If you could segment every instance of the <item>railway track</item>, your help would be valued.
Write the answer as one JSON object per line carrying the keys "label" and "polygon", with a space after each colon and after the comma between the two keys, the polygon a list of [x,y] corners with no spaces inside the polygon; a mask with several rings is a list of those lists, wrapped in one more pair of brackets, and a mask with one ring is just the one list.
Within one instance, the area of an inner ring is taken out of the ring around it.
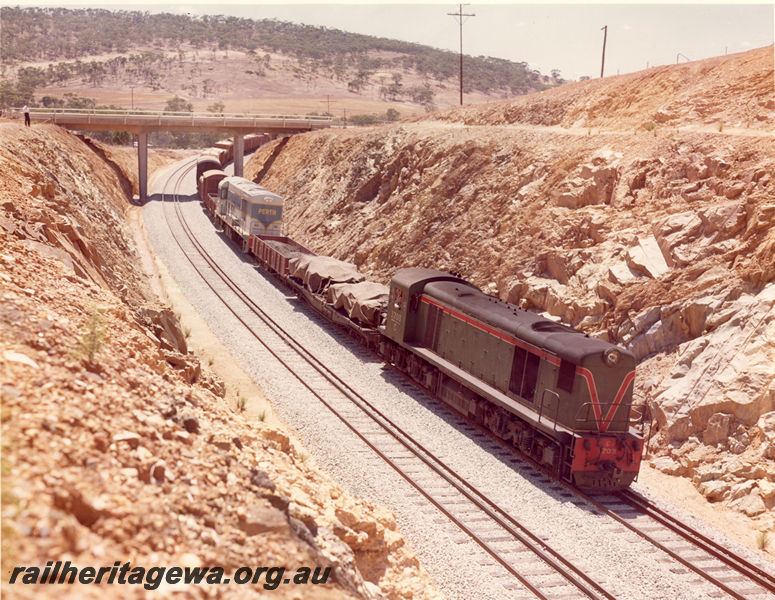
{"label": "railway track", "polygon": [[[490,558],[493,564],[506,572],[512,581],[502,583],[506,597],[520,598],[531,597],[548,600],[577,598],[614,599],[612,594],[555,550],[448,467],[428,449],[414,439],[327,367],[240,290],[239,286],[224,273],[192,234],[177,202],[177,192],[167,193],[165,188],[162,199],[166,205],[171,205],[183,236],[177,234],[166,211],[165,219],[178,247],[206,285],[267,351],[278,362],[367,446],[415,489],[419,495],[479,546]],[[194,165],[183,165],[174,178],[176,190]],[[237,300],[248,313],[233,308]]]}
{"label": "railway track", "polygon": [[[677,573],[682,568],[695,574],[717,588],[719,597],[728,597],[740,600],[775,600],[775,576],[772,569],[757,565],[658,506],[652,501],[631,489],[613,493],[591,496],[573,486],[552,477],[549,471],[529,457],[519,454],[519,458],[510,461],[521,469],[531,473],[541,482],[549,485],[552,490],[568,500],[578,498],[601,513],[608,516],[615,522],[605,530],[608,535],[620,535],[623,528],[633,532],[667,556],[657,560],[668,563],[679,563],[670,569]],[[477,424],[470,424],[471,430],[488,436],[494,452],[518,450],[489,435],[488,431]]]}
{"label": "railway track", "polygon": [[771,573],[740,556],[654,504],[650,500],[631,490],[626,491],[600,497],[592,500],[599,509],[656,546],[674,560],[714,585],[723,593],[738,600],[775,599],[775,576]]}
{"label": "railway track", "polygon": [[[205,283],[226,307],[278,362],[369,448],[412,486],[422,498],[417,504],[430,504],[485,552],[490,561],[489,567],[503,571],[504,598],[615,598],[612,594],[572,564],[462,478],[327,368],[239,289],[213,261],[191,233],[179,206],[177,193],[167,194],[165,187],[164,207],[171,207],[181,232],[176,235],[166,209],[165,218],[180,250]],[[666,555],[659,561],[677,563],[692,571],[718,588],[720,597],[760,599],[775,598],[775,579],[763,569],[751,564],[667,514],[633,492],[592,498],[548,478],[547,482],[566,499],[577,497],[614,521],[605,534],[616,535],[626,526]],[[175,180],[175,189],[193,168],[193,164],[179,168]],[[480,435],[475,426],[465,428],[469,435]],[[433,404],[447,407],[434,399]],[[522,459],[510,459],[514,465]]]}
{"label": "railway track", "polygon": [[[692,572],[718,589],[718,597],[742,600],[775,600],[775,574],[763,566],[757,565],[658,506],[652,501],[631,489],[619,492],[590,496],[577,488],[554,478],[544,467],[493,436],[481,426],[460,416],[461,425],[485,444],[487,450],[500,456],[524,472],[529,473],[539,482],[546,485],[561,498],[579,504],[584,504],[611,518],[614,522],[604,528],[605,535],[621,535],[625,529],[633,532],[666,556],[656,559],[664,563],[672,563],[671,572]],[[429,396],[428,400],[441,410],[447,405]],[[406,376],[407,383],[413,384],[412,380]],[[510,459],[504,453],[514,453]]]}

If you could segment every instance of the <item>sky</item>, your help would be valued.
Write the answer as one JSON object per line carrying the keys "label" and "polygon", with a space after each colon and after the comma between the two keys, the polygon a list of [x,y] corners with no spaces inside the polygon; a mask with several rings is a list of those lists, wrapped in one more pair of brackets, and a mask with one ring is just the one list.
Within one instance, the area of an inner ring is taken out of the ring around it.
{"label": "sky", "polygon": [[[490,56],[526,63],[546,75],[556,68],[565,79],[577,79],[582,76],[596,77],[600,75],[604,35],[602,27],[606,25],[605,74],[627,73],[658,65],[672,64],[743,51],[772,44],[775,36],[775,16],[772,1],[753,4],[696,3],[692,4],[642,4],[610,3],[600,4],[480,3],[463,4],[463,12],[476,15],[463,19],[463,50],[464,54]],[[66,0],[21,0],[3,5],[40,6],[95,7],[190,14],[224,14],[256,19],[270,18],[408,41],[459,52],[460,32],[458,18],[447,14],[458,12],[460,5],[442,2],[381,4],[375,2],[319,3],[266,3],[244,0],[227,0],[222,5],[206,0],[168,0],[161,4],[115,0],[90,1]]]}

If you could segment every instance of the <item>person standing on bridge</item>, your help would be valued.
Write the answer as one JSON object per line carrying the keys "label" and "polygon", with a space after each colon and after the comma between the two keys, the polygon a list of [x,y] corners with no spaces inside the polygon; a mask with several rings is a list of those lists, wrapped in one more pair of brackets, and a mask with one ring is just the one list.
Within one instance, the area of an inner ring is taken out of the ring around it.
{"label": "person standing on bridge", "polygon": [[22,110],[23,110],[25,122],[25,126],[29,127],[30,125],[30,118],[29,109],[28,105],[25,104]]}

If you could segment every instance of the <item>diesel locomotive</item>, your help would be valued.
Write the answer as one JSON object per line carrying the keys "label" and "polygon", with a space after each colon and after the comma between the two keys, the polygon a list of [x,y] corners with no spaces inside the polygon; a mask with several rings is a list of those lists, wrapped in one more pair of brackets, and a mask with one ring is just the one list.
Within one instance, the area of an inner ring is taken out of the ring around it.
{"label": "diesel locomotive", "polygon": [[451,406],[552,470],[559,477],[585,489],[620,489],[629,485],[637,475],[643,445],[641,436],[630,426],[635,357],[622,349],[488,295],[466,281],[446,273],[417,267],[399,270],[392,279],[380,350],[383,357]]}
{"label": "diesel locomotive", "polygon": [[[258,231],[246,224],[251,214],[251,202],[241,205],[228,201],[230,190],[252,191],[257,199],[269,192],[251,182],[232,177],[219,179],[217,200],[205,191],[201,200],[213,219],[268,271],[334,323],[344,327],[391,364],[446,403],[550,470],[558,478],[590,491],[625,489],[638,475],[644,441],[633,424],[638,416],[632,405],[635,357],[626,350],[488,295],[458,276],[425,268],[405,268],[395,272],[380,308],[375,309],[373,290],[369,299],[358,297],[357,289],[366,283],[354,267],[342,269],[341,260],[332,271],[329,260],[309,260],[313,253],[294,241],[279,234],[281,223],[273,221],[274,231]],[[354,294],[344,305],[355,308],[344,313],[335,300],[343,291]],[[281,198],[272,196],[271,207],[281,215]],[[199,188],[206,191],[206,179],[216,174],[205,172]],[[311,278],[309,268],[319,269]]]}

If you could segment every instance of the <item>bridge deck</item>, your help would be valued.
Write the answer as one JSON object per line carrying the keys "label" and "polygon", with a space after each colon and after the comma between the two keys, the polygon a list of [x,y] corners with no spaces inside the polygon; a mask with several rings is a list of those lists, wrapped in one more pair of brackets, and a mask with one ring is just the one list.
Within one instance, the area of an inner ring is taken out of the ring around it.
{"label": "bridge deck", "polygon": [[[126,131],[138,135],[138,167],[140,200],[145,200],[147,196],[147,156],[148,134],[155,131],[175,131],[180,132],[203,131],[214,131],[228,133],[234,137],[235,149],[234,162],[236,175],[242,175],[243,145],[243,136],[248,133],[266,133],[272,135],[290,135],[330,127],[332,123],[332,117],[288,115],[263,115],[157,112],[126,110],[86,109],[46,109],[34,108],[29,111],[31,121],[54,123],[70,129],[87,131],[104,130]],[[17,108],[10,111],[20,116],[22,111]]]}
{"label": "bridge deck", "polygon": [[296,133],[331,127],[332,117],[293,115],[263,115],[161,112],[84,109],[46,109],[32,108],[29,113],[32,121],[55,123],[71,129],[98,130],[120,130],[134,133],[160,131],[218,131],[236,134],[242,134],[254,132],[269,133]]}

